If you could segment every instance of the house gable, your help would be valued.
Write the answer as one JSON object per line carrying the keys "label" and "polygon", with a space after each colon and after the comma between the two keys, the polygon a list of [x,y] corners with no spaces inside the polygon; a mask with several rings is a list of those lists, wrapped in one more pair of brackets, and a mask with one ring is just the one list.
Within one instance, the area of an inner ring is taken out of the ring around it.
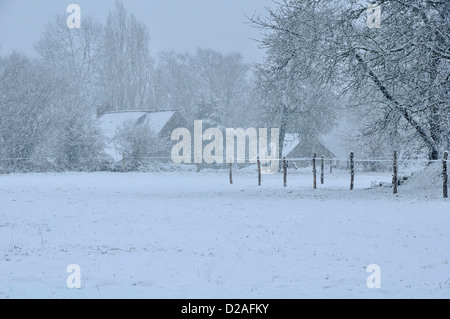
{"label": "house gable", "polygon": [[307,159],[312,158],[313,154],[316,153],[318,157],[324,156],[326,158],[335,158],[336,156],[325,146],[318,139],[306,140],[301,140],[298,134],[286,134],[283,146],[283,156],[293,159]]}
{"label": "house gable", "polygon": [[130,111],[112,112],[106,113],[99,117],[98,119],[101,131],[105,138],[106,142],[106,147],[105,151],[108,155],[112,156],[115,161],[120,161],[123,157],[117,150],[114,144],[114,138],[119,128],[124,124],[129,121],[133,122],[137,125],[147,122],[152,131],[165,141],[170,140],[171,134],[174,129],[181,127],[188,127],[188,123],[178,111],[169,110],[171,111]]}
{"label": "house gable", "polygon": [[183,117],[179,111],[175,111],[164,125],[160,131],[158,135],[162,138],[166,138],[170,139],[172,133],[175,129],[180,128],[185,128],[190,129],[192,125],[189,125],[185,118]]}

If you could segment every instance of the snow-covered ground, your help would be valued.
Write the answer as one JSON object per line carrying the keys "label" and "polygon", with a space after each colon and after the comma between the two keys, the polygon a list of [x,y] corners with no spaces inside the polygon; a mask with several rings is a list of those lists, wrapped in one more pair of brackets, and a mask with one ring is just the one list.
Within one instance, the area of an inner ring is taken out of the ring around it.
{"label": "snow-covered ground", "polygon": [[[368,189],[373,181],[390,183],[391,174],[362,174],[356,176],[356,190],[349,191],[349,175],[345,170],[327,176],[325,186],[313,191],[310,173],[305,170],[289,175],[288,188],[282,188],[282,175],[263,176],[263,186],[258,188],[256,175],[252,172],[235,172],[233,185],[229,185],[227,171],[132,173],[85,173],[0,175],[0,298],[279,298],[450,298],[450,202],[442,199],[438,188],[425,190],[412,184],[400,187],[398,196],[392,195],[392,189],[385,187]],[[77,263],[81,268],[82,288],[71,290],[66,287],[66,266]],[[366,267],[377,263],[381,268],[381,289],[368,289]]]}

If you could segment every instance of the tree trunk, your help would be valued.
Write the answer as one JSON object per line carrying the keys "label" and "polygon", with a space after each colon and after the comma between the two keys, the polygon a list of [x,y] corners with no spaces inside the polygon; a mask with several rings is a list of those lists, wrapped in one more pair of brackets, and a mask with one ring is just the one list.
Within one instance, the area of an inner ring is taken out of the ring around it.
{"label": "tree trunk", "polygon": [[429,148],[429,160],[431,161],[438,160],[439,158],[439,152],[437,148],[436,149],[435,145],[431,145]]}
{"label": "tree trunk", "polygon": [[[284,143],[286,132],[285,126],[281,125],[280,129],[279,142],[279,154],[278,158],[280,159],[283,158],[283,153]],[[281,169],[281,165],[279,165],[279,172]]]}
{"label": "tree trunk", "polygon": [[[280,128],[279,143],[279,154],[278,159],[282,159],[283,157],[284,142],[286,134],[287,127],[289,120],[289,113],[286,106],[282,105],[282,116]],[[279,171],[281,171],[281,165],[279,165]]]}

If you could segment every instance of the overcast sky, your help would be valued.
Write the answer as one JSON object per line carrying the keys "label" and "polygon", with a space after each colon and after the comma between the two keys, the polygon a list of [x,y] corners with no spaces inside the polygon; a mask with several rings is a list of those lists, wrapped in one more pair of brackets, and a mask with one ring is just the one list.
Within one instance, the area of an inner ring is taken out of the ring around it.
{"label": "overcast sky", "polygon": [[[265,7],[274,5],[272,0],[122,0],[126,8],[140,20],[146,23],[149,29],[151,38],[150,50],[153,55],[162,50],[188,51],[193,52],[197,47],[210,48],[223,52],[240,51],[248,62],[261,62],[264,54],[252,38],[259,38],[258,30],[249,25],[244,14],[250,15],[254,13],[265,14]],[[33,43],[38,40],[46,23],[57,13],[65,13],[68,5],[72,3],[80,5],[82,15],[90,15],[103,23],[109,11],[114,8],[115,0],[0,0],[0,55],[9,54],[14,48],[29,54],[33,54]]]}

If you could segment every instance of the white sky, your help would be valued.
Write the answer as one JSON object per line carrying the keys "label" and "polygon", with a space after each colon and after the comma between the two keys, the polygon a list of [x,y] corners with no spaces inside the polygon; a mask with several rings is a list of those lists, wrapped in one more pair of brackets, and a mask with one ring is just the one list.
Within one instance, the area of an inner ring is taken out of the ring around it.
{"label": "white sky", "polygon": [[[259,31],[247,23],[246,14],[250,16],[254,13],[265,15],[265,7],[274,5],[272,0],[123,0],[125,7],[141,21],[145,22],[149,28],[151,39],[150,49],[153,56],[161,50],[173,50],[181,52],[189,51],[193,52],[198,47],[214,49],[223,52],[240,51],[248,62],[261,62],[264,54],[263,50],[258,49],[258,43],[252,39],[259,38]],[[45,25],[58,13],[66,13],[66,7],[72,3],[80,5],[82,15],[90,15],[100,22],[105,22],[108,12],[113,9],[115,4],[115,0],[0,0],[0,55],[7,55],[14,49],[30,54],[33,54],[33,43],[38,40]]]}

